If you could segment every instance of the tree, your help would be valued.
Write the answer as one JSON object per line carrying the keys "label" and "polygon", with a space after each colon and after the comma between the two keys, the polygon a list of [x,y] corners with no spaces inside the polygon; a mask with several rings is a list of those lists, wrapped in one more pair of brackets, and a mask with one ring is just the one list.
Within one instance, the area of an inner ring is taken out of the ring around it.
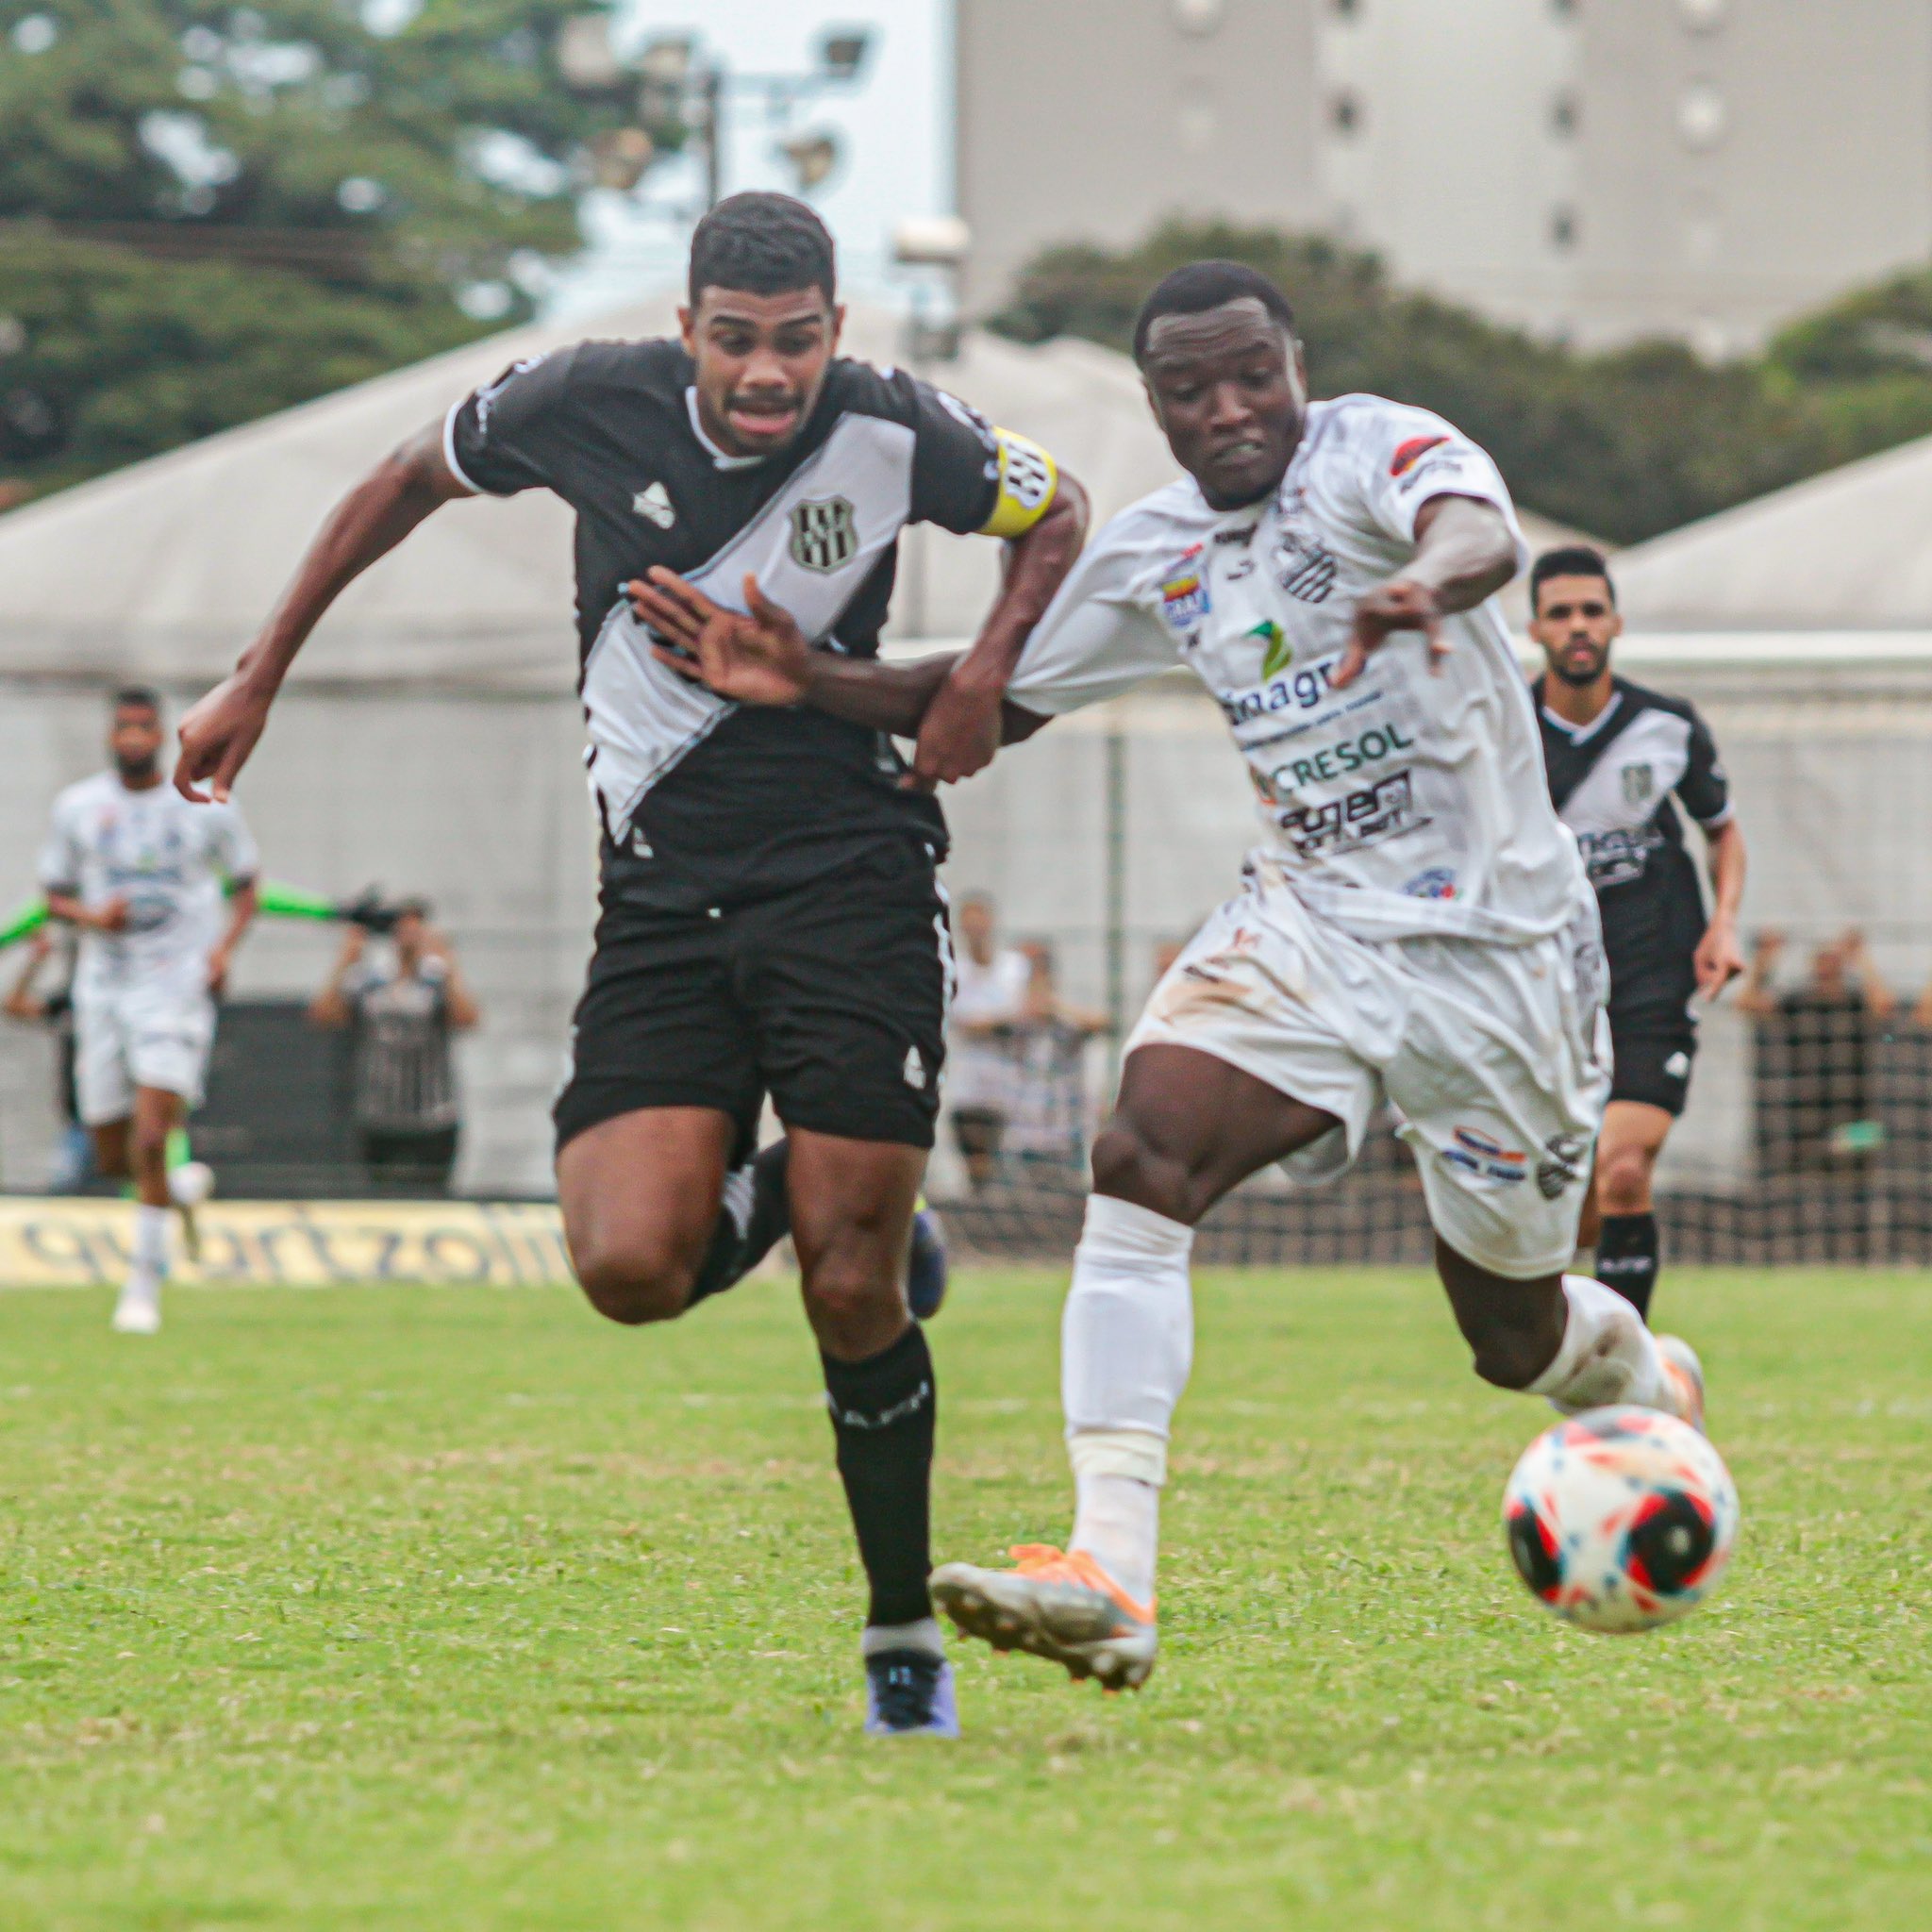
{"label": "tree", "polygon": [[601,78],[565,77],[567,40],[599,18],[608,0],[0,0],[0,468],[38,490],[55,486],[357,380],[529,315],[546,259],[577,248],[576,201],[613,138],[636,142],[636,82],[614,67]]}
{"label": "tree", "polygon": [[1677,343],[1659,341],[1584,355],[1490,321],[1466,308],[1393,286],[1376,258],[1324,240],[1226,224],[1173,221],[1125,251],[1070,245],[1045,250],[1025,266],[992,326],[1025,341],[1072,333],[1125,350],[1142,296],[1171,268],[1206,256],[1246,261],[1274,278],[1293,298],[1317,395],[1380,391],[1441,412],[1490,448],[1524,505],[1614,541],[1631,542],[1932,429],[1932,273],[1903,277],[1792,324],[1757,358],[1712,367]]}

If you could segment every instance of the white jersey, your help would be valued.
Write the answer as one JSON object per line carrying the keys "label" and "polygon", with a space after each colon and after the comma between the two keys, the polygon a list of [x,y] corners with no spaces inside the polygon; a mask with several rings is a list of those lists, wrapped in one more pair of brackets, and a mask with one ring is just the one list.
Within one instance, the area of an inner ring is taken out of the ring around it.
{"label": "white jersey", "polygon": [[91,908],[123,897],[128,904],[128,922],[122,932],[81,931],[74,985],[76,1008],[137,991],[187,998],[206,993],[207,961],[224,928],[224,881],[252,879],[258,866],[257,846],[233,804],[191,803],[166,782],[135,791],[108,771],[70,786],[58,796],[39,872],[43,889],[75,896]]}
{"label": "white jersey", "polygon": [[1413,558],[1417,512],[1431,498],[1451,493],[1492,503],[1516,528],[1507,487],[1490,457],[1437,415],[1369,395],[1355,395],[1311,405],[1302,442],[1279,488],[1265,503],[1217,512],[1191,478],[1182,478],[1113,517],[1076,564],[1030,640],[1007,695],[1022,708],[1052,716],[1114,695],[1175,664],[1191,668],[1221,705],[1248,767],[1269,838],[1270,865],[1311,911],[1369,941],[1438,933],[1523,944],[1561,930],[1589,892],[1573,841],[1551,808],[1535,711],[1501,614],[1493,602],[1441,620],[1449,654],[1434,674],[1422,632],[1392,635],[1348,689],[1332,688],[1357,600]]}

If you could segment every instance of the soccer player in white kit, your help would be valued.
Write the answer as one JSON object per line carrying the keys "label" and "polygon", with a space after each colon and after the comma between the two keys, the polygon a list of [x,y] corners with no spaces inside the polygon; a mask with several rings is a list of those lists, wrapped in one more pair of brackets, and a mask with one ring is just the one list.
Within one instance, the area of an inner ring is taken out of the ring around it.
{"label": "soccer player in white kit", "polygon": [[[949,1563],[934,1573],[933,1594],[965,1631],[1119,1687],[1141,1683],[1154,1664],[1158,1507],[1172,1419],[1191,1366],[1190,1257],[1195,1223],[1228,1189],[1271,1161],[1307,1184],[1341,1174],[1385,1100],[1415,1158],[1435,1230],[1439,1272],[1480,1376],[1571,1410],[1626,1401],[1701,1420],[1701,1373],[1688,1346],[1649,1334],[1627,1301],[1595,1280],[1566,1274],[1609,1080],[1603,952],[1596,907],[1573,840],[1550,806],[1534,711],[1493,595],[1526,560],[1507,489],[1490,458],[1439,416],[1367,395],[1312,404],[1287,299],[1253,270],[1211,261],[1175,271],[1147,298],[1135,346],[1154,410],[1188,476],[1131,507],[1101,530],[1038,625],[1006,690],[1008,741],[1179,665],[1194,671],[1220,703],[1246,762],[1268,833],[1242,883],[1164,974],[1128,1043],[1117,1110],[1093,1148],[1093,1182],[1063,1322],[1063,1395],[1077,1510],[1069,1546],[1024,1545],[1015,1571]],[[891,730],[911,727],[940,679],[984,675],[970,655],[945,667],[809,664],[776,612],[733,618],[688,598],[692,623],[675,641],[694,654],[714,689],[754,703],[804,699]]]}
{"label": "soccer player in white kit", "polygon": [[50,912],[79,929],[79,946],[73,986],[76,1095],[81,1120],[92,1132],[100,1174],[132,1176],[138,1200],[131,1262],[112,1320],[118,1331],[149,1334],[159,1330],[161,1288],[169,1270],[170,1206],[188,1213],[206,1196],[212,1177],[198,1162],[167,1171],[168,1138],[201,1097],[215,1028],[215,1006],[236,947],[256,913],[258,852],[239,811],[231,805],[197,806],[162,780],[160,701],[148,690],[129,687],[114,698],[109,743],[114,768],[68,787],[57,799],[40,872]]}

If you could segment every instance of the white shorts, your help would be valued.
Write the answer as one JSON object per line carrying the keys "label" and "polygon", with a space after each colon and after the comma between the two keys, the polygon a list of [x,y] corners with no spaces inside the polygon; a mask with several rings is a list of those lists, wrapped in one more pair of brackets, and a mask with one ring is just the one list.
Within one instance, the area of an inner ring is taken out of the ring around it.
{"label": "white shorts", "polygon": [[131,1117],[136,1087],[155,1088],[182,1096],[191,1108],[200,1103],[215,1029],[215,1004],[209,995],[139,989],[76,1002],[75,1009],[76,1097],[81,1121],[92,1127]]}
{"label": "white shorts", "polygon": [[1366,942],[1310,914],[1285,887],[1262,874],[1211,916],[1158,986],[1126,1047],[1164,1042],[1202,1050],[1339,1119],[1341,1126],[1281,1163],[1291,1178],[1310,1186],[1337,1178],[1351,1165],[1378,1106],[1390,1103],[1418,1167],[1433,1228],[1453,1250],[1499,1276],[1529,1280],[1568,1268],[1608,1087],[1610,1061],[1601,931],[1592,896],[1562,932],[1521,946],[1437,935]]}

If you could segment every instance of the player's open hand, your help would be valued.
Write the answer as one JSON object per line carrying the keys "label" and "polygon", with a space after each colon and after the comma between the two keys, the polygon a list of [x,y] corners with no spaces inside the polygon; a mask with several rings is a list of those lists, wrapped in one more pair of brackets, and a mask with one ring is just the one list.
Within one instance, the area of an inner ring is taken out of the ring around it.
{"label": "player's open hand", "polygon": [[[228,802],[234,782],[265,729],[273,697],[238,671],[209,691],[182,717],[177,733],[181,748],[173,777],[176,791],[193,802]],[[207,794],[196,789],[205,782],[209,787]]]}
{"label": "player's open hand", "polygon": [[1746,963],[1733,926],[1723,920],[1712,920],[1693,955],[1693,965],[1698,991],[1707,1000],[1715,1000],[1727,985],[1745,971]]}
{"label": "player's open hand", "polygon": [[688,681],[701,684],[722,698],[757,706],[785,707],[800,703],[808,693],[812,648],[791,614],[769,600],[749,573],[743,580],[747,612],[725,610],[702,591],[662,565],[625,586],[637,615],[654,632],[652,648],[658,660]]}
{"label": "player's open hand", "polygon": [[968,660],[962,658],[941,685],[921,722],[911,771],[902,782],[909,788],[931,791],[940,783],[956,783],[990,766],[1001,744],[1003,690],[973,674],[960,675]]}
{"label": "player's open hand", "polygon": [[1379,585],[1357,600],[1350,639],[1330,682],[1334,688],[1343,688],[1355,681],[1366,666],[1369,657],[1393,633],[1419,629],[1427,637],[1432,672],[1438,668],[1450,648],[1441,630],[1441,608],[1436,592],[1425,584],[1398,576]]}

